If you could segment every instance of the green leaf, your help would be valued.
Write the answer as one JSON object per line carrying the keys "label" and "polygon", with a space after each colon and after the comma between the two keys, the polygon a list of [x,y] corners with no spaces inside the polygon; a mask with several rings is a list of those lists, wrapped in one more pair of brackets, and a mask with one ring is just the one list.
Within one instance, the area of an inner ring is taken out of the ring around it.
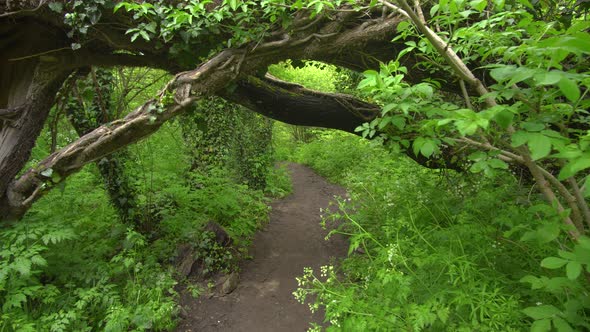
{"label": "green leaf", "polygon": [[488,157],[487,153],[486,153],[482,151],[476,151],[468,156],[468,159],[473,161],[477,161],[485,159]]}
{"label": "green leaf", "polygon": [[401,32],[408,29],[411,25],[410,22],[406,21],[401,21],[397,26],[397,32]]}
{"label": "green leaf", "polygon": [[531,156],[533,160],[537,160],[545,157],[550,154],[551,150],[551,139],[544,135],[539,133],[535,133],[528,139],[528,145],[531,152]]}
{"label": "green leaf", "polygon": [[545,72],[547,71],[541,71],[543,72],[539,72],[534,75],[534,80],[536,81],[537,85],[551,85],[556,84],[560,81],[563,76],[562,73],[555,71]]}
{"label": "green leaf", "polygon": [[486,170],[488,167],[487,161],[483,160],[481,160],[476,162],[470,167],[470,171],[473,173],[478,173]]}
{"label": "green leaf", "polygon": [[543,244],[550,242],[554,240],[559,236],[561,229],[558,223],[553,222],[545,224],[537,229],[534,233],[534,237],[538,242]]}
{"label": "green leaf", "polygon": [[540,320],[535,320],[531,326],[530,332],[546,332],[551,331],[551,320],[549,319],[542,319]]}
{"label": "green leaf", "polygon": [[489,166],[493,168],[500,169],[508,169],[508,164],[505,162],[499,159],[492,159],[488,161]]}
{"label": "green leaf", "polygon": [[568,322],[567,322],[563,319],[559,317],[553,317],[552,322],[553,320],[553,324],[558,332],[574,332],[575,330],[570,326]]}
{"label": "green leaf", "polygon": [[504,129],[508,128],[512,123],[514,118],[514,114],[511,112],[507,110],[503,110],[499,112],[493,118],[500,127]]}
{"label": "green leaf", "polygon": [[580,262],[570,261],[566,266],[566,275],[568,279],[573,280],[577,279],[580,274],[582,270],[582,266]]}
{"label": "green leaf", "polygon": [[530,78],[534,75],[535,71],[535,70],[529,68],[523,67],[519,67],[512,73],[510,81],[505,85],[509,87],[510,87],[518,83],[526,80]]}
{"label": "green leaf", "polygon": [[391,123],[398,128],[398,129],[403,130],[406,124],[406,119],[402,116],[396,116],[391,118]]}
{"label": "green leaf", "polygon": [[[576,159],[572,160],[563,167],[560,172],[558,176],[558,180],[564,180],[568,178],[573,176],[579,172],[588,168],[590,168],[590,155],[587,153]],[[588,182],[588,179],[585,181]]]}
{"label": "green leaf", "polygon": [[60,13],[63,11],[63,4],[59,2],[52,2],[48,4],[48,5],[51,10],[55,12]]}
{"label": "green leaf", "polygon": [[590,250],[590,238],[586,236],[581,236],[578,240],[578,245],[583,248]]}
{"label": "green leaf", "polygon": [[559,88],[566,98],[572,102],[576,102],[580,97],[580,91],[578,86],[575,82],[568,78],[564,77],[559,81],[558,86]]}
{"label": "green leaf", "polygon": [[47,266],[47,261],[42,256],[38,255],[35,255],[31,257],[31,262],[36,265],[39,266]]}
{"label": "green leaf", "polygon": [[42,176],[50,178],[51,177],[53,173],[53,169],[52,168],[48,168],[39,173],[42,175]]}
{"label": "green leaf", "polygon": [[511,146],[514,147],[518,147],[526,143],[529,139],[529,133],[522,131],[517,131],[512,135]]}
{"label": "green leaf", "polygon": [[421,148],[425,141],[423,137],[417,137],[413,142],[412,146],[414,155],[418,156],[420,152]]}
{"label": "green leaf", "polygon": [[551,269],[555,269],[560,268],[565,265],[569,261],[558,257],[547,257],[541,261],[541,266],[545,268]]}
{"label": "green leaf", "polygon": [[442,119],[437,122],[437,126],[443,126],[447,124],[452,122],[454,120],[452,119]]}
{"label": "green leaf", "polygon": [[435,151],[437,147],[436,143],[432,140],[426,140],[424,144],[421,146],[420,151],[425,157],[430,157]]}
{"label": "green leaf", "polygon": [[119,9],[123,7],[127,7],[128,5],[128,4],[124,2],[120,2],[114,6],[113,12],[116,13]]}
{"label": "green leaf", "polygon": [[384,115],[391,111],[393,109],[397,106],[397,103],[390,103],[386,105],[385,105],[382,110],[382,115]]}
{"label": "green leaf", "polygon": [[532,10],[535,10],[531,3],[527,0],[518,0],[518,4],[519,3],[527,7]]}
{"label": "green leaf", "polygon": [[495,68],[490,71],[490,75],[498,82],[502,82],[506,80],[511,77],[514,72],[516,68],[513,66],[506,66],[505,65]]}
{"label": "green leaf", "polygon": [[475,9],[480,12],[482,12],[487,6],[487,0],[474,0],[469,3],[471,7]]}
{"label": "green leaf", "polygon": [[150,39],[150,37],[148,33],[144,30],[140,30],[139,33],[141,35],[144,40],[149,41]]}
{"label": "green leaf", "polygon": [[22,276],[27,277],[30,275],[31,269],[31,261],[21,257],[16,257],[13,263],[13,265],[15,270],[19,272]]}
{"label": "green leaf", "polygon": [[521,127],[527,131],[532,132],[537,132],[542,131],[545,127],[545,125],[541,123],[535,122],[525,122],[521,124]]}
{"label": "green leaf", "polygon": [[542,306],[528,307],[523,310],[523,311],[526,315],[536,320],[539,320],[547,318],[551,318],[551,317],[560,313],[559,309],[552,305],[540,305]]}

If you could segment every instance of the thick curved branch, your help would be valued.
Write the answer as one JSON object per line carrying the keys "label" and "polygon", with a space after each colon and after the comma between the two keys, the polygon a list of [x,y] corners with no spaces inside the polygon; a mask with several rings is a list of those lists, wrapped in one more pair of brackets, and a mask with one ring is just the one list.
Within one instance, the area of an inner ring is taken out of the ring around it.
{"label": "thick curved branch", "polygon": [[368,121],[372,120],[380,114],[380,107],[343,94],[325,93],[306,89],[299,85],[279,81],[268,76],[262,79],[251,76],[246,79],[238,82],[236,88],[230,94],[226,93],[221,96],[226,99],[244,106],[262,115],[287,123],[295,125],[323,127],[337,129],[353,133],[355,128]]}
{"label": "thick curved branch", "polygon": [[[263,79],[252,77],[239,81],[231,93],[226,92],[220,93],[223,98],[242,105],[264,116],[286,123],[296,125],[321,127],[335,129],[357,134],[354,130],[363,123],[368,122],[381,114],[381,107],[361,100],[349,95],[320,92],[304,88],[300,85],[281,81],[267,74]],[[436,159],[427,158],[420,154],[416,156],[411,149],[407,149],[404,153],[419,164],[431,168],[439,168],[443,167],[463,172],[463,167],[457,163],[460,158],[454,158],[458,150],[449,147]],[[412,140],[417,134],[409,132],[399,135]]]}

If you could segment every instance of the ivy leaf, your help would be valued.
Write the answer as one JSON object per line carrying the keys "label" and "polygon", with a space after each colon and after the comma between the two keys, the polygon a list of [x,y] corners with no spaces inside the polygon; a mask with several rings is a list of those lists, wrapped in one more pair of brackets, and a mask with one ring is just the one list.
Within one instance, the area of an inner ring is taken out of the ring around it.
{"label": "ivy leaf", "polygon": [[576,102],[580,97],[580,91],[576,83],[570,79],[565,77],[564,77],[559,81],[558,86],[559,88],[566,98],[572,102]]}
{"label": "ivy leaf", "polygon": [[536,320],[540,320],[544,319],[549,318],[560,313],[559,309],[552,305],[542,305],[540,306],[532,307],[528,307],[523,310],[524,313],[528,316]]}
{"label": "ivy leaf", "polygon": [[63,11],[63,4],[59,2],[52,2],[48,4],[48,5],[51,10],[55,12],[60,13]]}
{"label": "ivy leaf", "polygon": [[48,168],[39,173],[43,176],[49,178],[51,177],[53,173],[53,169],[52,168]]}
{"label": "ivy leaf", "polygon": [[558,257],[547,257],[541,261],[541,266],[545,268],[552,269],[557,269],[563,266],[569,261]]}
{"label": "ivy leaf", "polygon": [[570,261],[566,266],[566,275],[568,279],[573,280],[577,279],[580,274],[582,270],[582,266],[580,262]]}

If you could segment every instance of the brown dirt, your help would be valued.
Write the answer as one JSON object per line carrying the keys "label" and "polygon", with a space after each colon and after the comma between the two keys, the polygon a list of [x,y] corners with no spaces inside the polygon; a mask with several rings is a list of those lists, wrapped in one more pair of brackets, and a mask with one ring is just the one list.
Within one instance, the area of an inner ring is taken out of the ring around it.
{"label": "brown dirt", "polygon": [[303,267],[310,267],[319,272],[319,266],[328,264],[336,257],[345,257],[348,246],[344,238],[335,236],[328,241],[324,239],[327,233],[320,225],[320,208],[326,208],[335,195],[344,195],[345,191],[340,187],[331,184],[308,168],[297,164],[288,164],[293,183],[293,194],[271,204],[272,208],[269,224],[255,238],[250,252],[254,259],[241,262],[240,282],[235,291],[223,297],[219,296],[209,298],[202,296],[195,300],[186,295],[181,300],[185,317],[176,331],[242,331],[249,332],[280,331],[306,331],[310,322],[322,323],[323,314],[319,312],[312,314],[307,305],[298,303],[291,294],[298,287],[295,277],[303,275]]}

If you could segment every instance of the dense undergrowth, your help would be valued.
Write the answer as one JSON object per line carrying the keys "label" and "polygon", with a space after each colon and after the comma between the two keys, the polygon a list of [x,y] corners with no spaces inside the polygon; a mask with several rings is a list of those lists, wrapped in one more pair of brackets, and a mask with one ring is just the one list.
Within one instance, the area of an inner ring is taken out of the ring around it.
{"label": "dense undergrowth", "polygon": [[[252,235],[268,218],[268,196],[283,196],[291,190],[288,176],[284,168],[274,166],[273,151],[269,149],[270,137],[256,136],[257,128],[266,128],[270,124],[256,116],[245,115],[234,109],[230,121],[239,121],[247,134],[232,129],[221,152],[210,149],[218,142],[195,147],[193,141],[183,135],[183,119],[166,126],[152,137],[129,148],[125,153],[121,178],[128,182],[124,188],[133,188],[132,192],[120,194],[119,199],[134,199],[134,211],[128,211],[130,221],[125,221],[113,206],[105,179],[95,164],[90,165],[36,203],[21,222],[0,228],[0,331],[111,331],[144,330],[165,331],[174,329],[178,319],[178,284],[188,282],[176,272],[178,246],[187,244],[195,249],[195,258],[204,260],[206,272],[235,270],[245,247],[250,244]],[[213,241],[203,229],[211,221],[221,225],[233,239],[233,248],[226,248]],[[47,127],[34,150],[31,164],[49,152],[52,131]],[[63,118],[58,123],[57,146],[63,146],[76,137],[76,133]],[[199,152],[222,156],[195,168],[192,156]],[[199,130],[205,133],[222,128],[199,120],[202,124]],[[236,143],[258,147],[259,150],[242,148]],[[249,170],[232,167],[238,163]],[[229,113],[222,104],[219,111]],[[119,182],[114,187],[122,188]]]}
{"label": "dense undergrowth", "polygon": [[349,255],[340,266],[325,266],[319,271],[307,269],[298,280],[300,287],[294,295],[303,302],[311,295],[318,295],[310,304],[311,309],[325,308],[330,331],[524,331],[532,325],[531,317],[552,317],[559,331],[588,329],[589,318],[583,309],[588,303],[588,286],[583,279],[570,280],[561,272],[542,268],[540,262],[547,257],[556,255],[556,245],[561,246],[564,252],[570,250],[564,234],[559,235],[559,217],[535,194],[530,192],[530,184],[516,174],[506,171],[492,178],[483,178],[479,175],[427,169],[380,146],[346,134],[325,131],[318,139],[297,148],[292,156],[294,160],[307,164],[323,175],[347,187],[351,198],[341,198],[327,210],[321,212],[325,224],[342,223],[334,233],[346,234],[350,240]]}

